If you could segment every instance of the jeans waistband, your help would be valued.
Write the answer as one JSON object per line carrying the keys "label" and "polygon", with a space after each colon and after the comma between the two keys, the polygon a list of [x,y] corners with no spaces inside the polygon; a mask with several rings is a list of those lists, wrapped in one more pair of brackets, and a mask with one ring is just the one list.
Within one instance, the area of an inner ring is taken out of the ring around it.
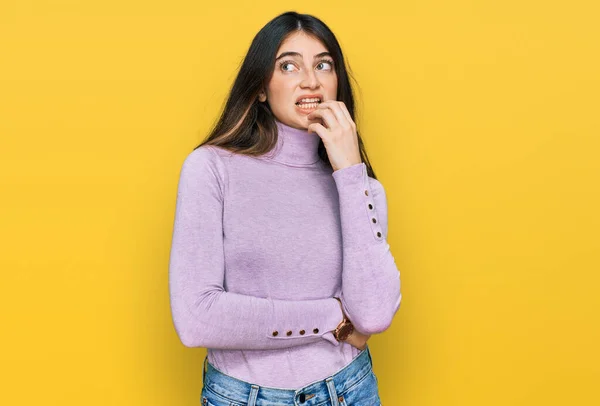
{"label": "jeans waistband", "polygon": [[366,375],[372,371],[372,360],[368,344],[367,347],[347,365],[334,374],[322,380],[314,382],[298,389],[285,389],[262,386],[237,379],[218,370],[205,358],[203,372],[203,382],[205,387],[234,402],[245,404],[252,406],[263,404],[289,404],[305,406],[321,405],[330,400],[332,406],[339,406],[338,394],[343,393]]}

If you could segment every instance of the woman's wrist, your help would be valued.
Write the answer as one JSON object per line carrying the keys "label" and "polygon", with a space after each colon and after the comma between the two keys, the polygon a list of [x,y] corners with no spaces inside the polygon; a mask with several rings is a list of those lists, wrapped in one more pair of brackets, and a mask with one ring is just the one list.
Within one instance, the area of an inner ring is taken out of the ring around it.
{"label": "woman's wrist", "polygon": [[343,306],[341,300],[337,297],[333,297],[339,302],[342,315],[342,319],[336,328],[333,332],[334,337],[339,341],[346,341],[354,329],[354,327],[350,320],[347,317],[344,311]]}

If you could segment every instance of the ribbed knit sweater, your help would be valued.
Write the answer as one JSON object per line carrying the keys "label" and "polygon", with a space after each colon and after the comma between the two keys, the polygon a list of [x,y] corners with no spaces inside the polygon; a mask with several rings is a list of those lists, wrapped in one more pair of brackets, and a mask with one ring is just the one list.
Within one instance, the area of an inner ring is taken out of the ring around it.
{"label": "ribbed knit sweater", "polygon": [[378,180],[368,176],[365,163],[360,163],[334,171],[320,160],[318,155],[319,135],[277,121],[278,135],[277,148],[259,158],[230,152],[220,147],[204,145],[194,150],[184,159],[179,177],[169,268],[169,289],[172,315],[176,333],[186,347],[207,347],[208,361],[224,373],[250,383],[277,388],[296,389],[333,374],[352,361],[361,351],[347,343],[335,341],[332,332],[343,318],[340,303],[333,297],[340,297],[345,312],[358,331],[370,334],[381,333],[389,327],[401,303],[400,275],[387,240],[387,203],[384,188]]}

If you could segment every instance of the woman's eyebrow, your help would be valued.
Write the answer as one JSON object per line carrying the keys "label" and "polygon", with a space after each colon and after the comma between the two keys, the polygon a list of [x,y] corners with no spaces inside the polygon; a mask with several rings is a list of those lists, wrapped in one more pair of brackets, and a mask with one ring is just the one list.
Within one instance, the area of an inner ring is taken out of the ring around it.
{"label": "woman's eyebrow", "polygon": [[[301,57],[302,55],[301,53],[293,51],[287,51],[289,52],[284,52],[277,57],[275,61],[276,61],[286,56]],[[331,56],[330,52],[325,51],[318,54],[314,55],[314,59],[319,58],[323,56]]]}

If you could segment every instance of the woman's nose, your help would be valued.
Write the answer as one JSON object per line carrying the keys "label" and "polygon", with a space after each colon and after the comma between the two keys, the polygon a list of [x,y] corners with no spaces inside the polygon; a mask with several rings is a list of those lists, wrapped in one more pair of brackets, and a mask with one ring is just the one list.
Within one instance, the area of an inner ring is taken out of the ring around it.
{"label": "woman's nose", "polygon": [[319,82],[317,77],[314,71],[309,71],[304,77],[301,84],[303,86],[314,88],[319,86]]}

